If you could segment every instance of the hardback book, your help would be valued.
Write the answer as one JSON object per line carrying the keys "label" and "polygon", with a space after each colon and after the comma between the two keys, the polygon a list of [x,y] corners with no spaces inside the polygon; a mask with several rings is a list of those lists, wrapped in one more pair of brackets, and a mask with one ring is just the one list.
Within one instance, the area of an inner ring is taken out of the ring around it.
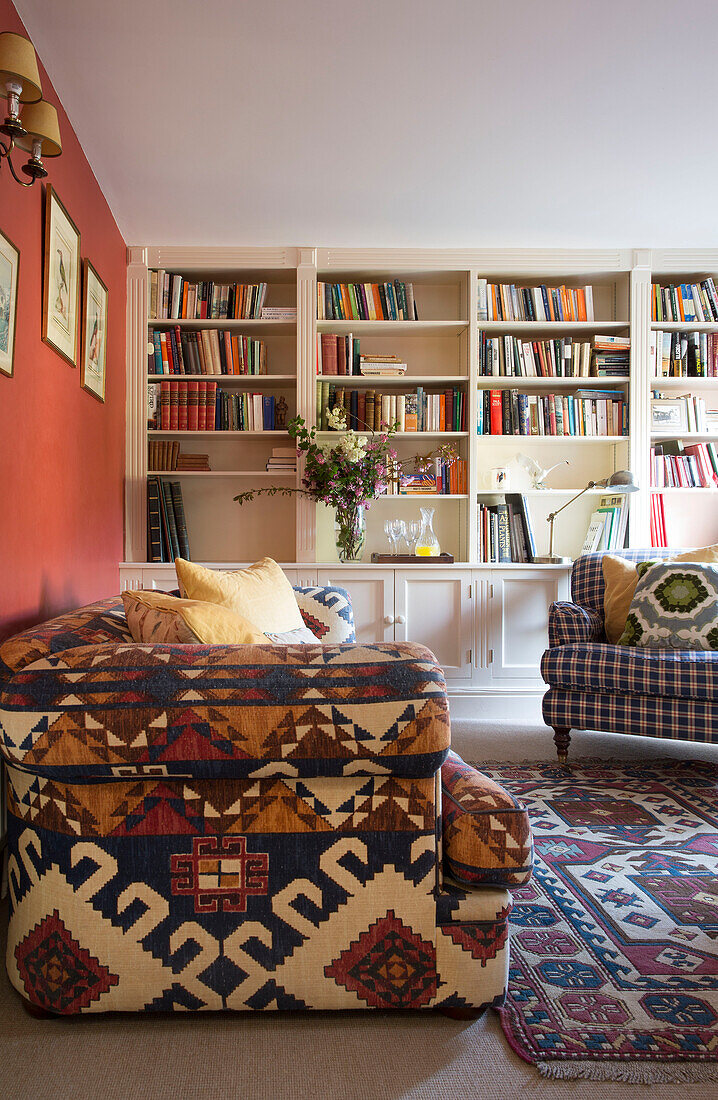
{"label": "hardback book", "polygon": [[606,524],[606,514],[596,511],[591,516],[582,548],[581,553],[586,554],[595,552],[601,544]]}

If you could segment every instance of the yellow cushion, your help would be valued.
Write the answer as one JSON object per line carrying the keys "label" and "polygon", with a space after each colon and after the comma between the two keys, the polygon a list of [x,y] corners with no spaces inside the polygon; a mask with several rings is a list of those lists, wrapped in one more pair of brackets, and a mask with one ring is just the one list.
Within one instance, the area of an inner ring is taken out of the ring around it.
{"label": "yellow cushion", "polygon": [[300,628],[304,625],[291,584],[281,569],[273,559],[266,557],[244,570],[226,572],[209,569],[180,558],[174,559],[181,592],[188,598],[221,605],[242,616],[262,632],[279,633]]}
{"label": "yellow cushion", "polygon": [[220,644],[269,644],[269,640],[247,620],[224,607],[213,603],[180,599],[161,592],[127,590],[122,595],[128,625],[134,641],[143,643]]}
{"label": "yellow cushion", "polygon": [[[616,644],[623,633],[638,579],[636,563],[622,558],[604,555],[602,560],[603,574],[605,583],[604,604],[605,632],[609,642]],[[662,561],[686,561],[710,564],[718,564],[718,544],[690,551]],[[646,560],[651,560],[648,552]]]}

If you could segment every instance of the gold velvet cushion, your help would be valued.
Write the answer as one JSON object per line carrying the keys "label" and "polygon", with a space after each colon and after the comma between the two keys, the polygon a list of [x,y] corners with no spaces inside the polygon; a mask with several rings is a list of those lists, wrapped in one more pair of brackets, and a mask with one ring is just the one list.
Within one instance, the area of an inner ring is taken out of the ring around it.
{"label": "gold velvet cushion", "polygon": [[[602,561],[603,574],[605,584],[604,605],[605,632],[609,642],[616,644],[623,633],[638,580],[637,563],[626,559],[604,554]],[[701,548],[661,561],[695,562],[718,565],[718,544]]]}
{"label": "gold velvet cushion", "polygon": [[248,621],[241,616],[219,605],[201,601],[181,599],[160,592],[139,590],[123,592],[122,597],[129,628],[134,641],[142,643],[189,644],[268,644],[268,639]]}
{"label": "gold velvet cushion", "polygon": [[260,631],[275,634],[302,628],[304,624],[291,584],[277,563],[270,558],[266,557],[246,569],[229,572],[209,569],[180,558],[174,559],[180,590],[188,599],[203,601],[222,606],[242,616]]}

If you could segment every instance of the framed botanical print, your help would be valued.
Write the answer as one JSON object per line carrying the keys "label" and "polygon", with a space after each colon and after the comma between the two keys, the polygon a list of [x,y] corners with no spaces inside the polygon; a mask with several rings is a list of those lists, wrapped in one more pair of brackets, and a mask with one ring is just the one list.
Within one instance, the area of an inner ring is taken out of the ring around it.
{"label": "framed botanical print", "polygon": [[0,373],[12,377],[17,309],[17,299],[19,264],[20,252],[4,234],[0,231]]}
{"label": "framed botanical print", "polygon": [[108,309],[108,291],[91,262],[85,258],[83,264],[82,329],[81,373],[81,386],[103,403],[105,393],[107,317]]}
{"label": "framed botanical print", "polygon": [[80,286],[80,234],[52,187],[48,183],[46,194],[45,230],[44,241],[45,252],[44,269],[42,339],[74,366],[77,366],[79,323]]}

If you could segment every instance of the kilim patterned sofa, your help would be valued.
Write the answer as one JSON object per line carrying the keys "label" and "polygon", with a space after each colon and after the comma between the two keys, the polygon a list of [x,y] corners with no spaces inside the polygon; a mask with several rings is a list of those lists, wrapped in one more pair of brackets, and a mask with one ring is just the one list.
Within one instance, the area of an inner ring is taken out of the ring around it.
{"label": "kilim patterned sofa", "polygon": [[[543,654],[541,671],[548,688],[542,703],[544,721],[553,728],[560,763],[566,763],[571,728],[709,742],[718,741],[718,651],[656,649],[610,645],[604,631],[604,582],[600,552],[579,557],[572,568],[571,586],[572,602],[553,603],[549,616],[549,649]],[[618,555],[633,561],[660,560],[676,554],[676,550],[655,549],[623,551]]]}
{"label": "kilim patterned sofa", "polygon": [[[0,734],[9,780],[9,887],[11,907],[7,960],[10,980],[32,1010],[56,1013],[120,1010],[440,1008],[454,1012],[502,1003],[507,981],[509,888],[526,883],[531,871],[531,836],[525,812],[507,793],[448,752],[450,732],[444,678],[431,652],[415,644],[354,645],[351,605],[342,589],[296,590],[302,615],[324,644],[293,646],[140,645],[132,643],[119,597],[87,607],[12,638],[1,647]],[[445,805],[442,864],[441,773]]]}

